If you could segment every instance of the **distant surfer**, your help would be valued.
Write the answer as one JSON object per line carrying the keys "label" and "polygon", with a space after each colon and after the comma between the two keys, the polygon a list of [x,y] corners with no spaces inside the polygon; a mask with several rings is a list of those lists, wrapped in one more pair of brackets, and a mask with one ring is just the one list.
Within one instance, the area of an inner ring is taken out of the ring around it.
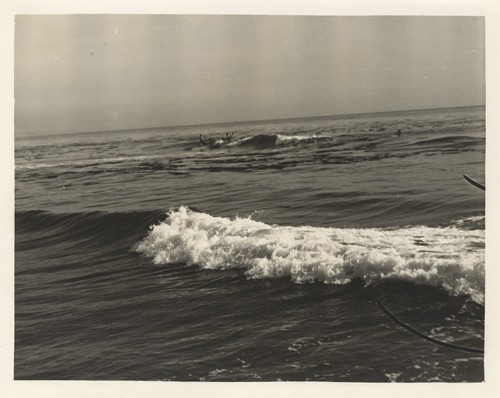
{"label": "distant surfer", "polygon": [[204,138],[201,133],[200,136],[200,145],[202,146],[209,145],[210,143],[210,139],[208,138]]}
{"label": "distant surfer", "polygon": [[232,141],[234,133],[228,134],[230,133],[226,133],[226,136],[215,139],[216,138],[204,138],[201,133],[199,137],[200,145],[201,146],[209,146],[210,148],[214,148],[219,147],[221,143],[228,143]]}
{"label": "distant surfer", "polygon": [[207,146],[210,148],[214,148],[216,146],[217,142],[214,138],[208,137],[203,137],[200,133],[200,146],[204,147]]}
{"label": "distant surfer", "polygon": [[400,137],[402,133],[400,128],[399,130],[398,128],[397,133],[399,137]]}

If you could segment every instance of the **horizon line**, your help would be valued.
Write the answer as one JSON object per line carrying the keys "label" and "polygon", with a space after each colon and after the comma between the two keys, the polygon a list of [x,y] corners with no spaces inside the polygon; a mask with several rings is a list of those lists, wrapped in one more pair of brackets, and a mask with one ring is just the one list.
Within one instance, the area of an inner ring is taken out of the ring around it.
{"label": "horizon line", "polygon": [[424,111],[451,109],[481,107],[485,107],[486,103],[479,105],[468,105],[447,107],[429,108],[421,108],[386,111],[364,112],[355,113],[337,114],[310,116],[292,117],[272,119],[261,119],[237,121],[214,122],[210,123],[182,124],[165,126],[149,127],[139,127],[119,129],[107,130],[79,131],[70,132],[48,133],[50,134],[28,132],[29,133],[20,137],[16,137],[15,125],[14,128],[14,138],[32,138],[47,137],[65,135],[79,135],[101,133],[128,132],[136,130],[141,130],[141,132],[146,132],[156,130],[165,129],[186,128],[207,126],[218,126],[244,124],[276,122],[280,121],[329,118],[337,118],[360,115],[370,115],[375,114],[407,112]]}

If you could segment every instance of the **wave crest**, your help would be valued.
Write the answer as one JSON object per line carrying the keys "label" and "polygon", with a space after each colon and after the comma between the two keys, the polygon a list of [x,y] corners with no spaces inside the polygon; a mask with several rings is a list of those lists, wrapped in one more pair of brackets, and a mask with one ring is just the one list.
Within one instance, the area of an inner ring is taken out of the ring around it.
{"label": "wave crest", "polygon": [[228,219],[197,212],[183,206],[171,212],[165,222],[152,226],[150,232],[136,247],[137,251],[151,258],[155,264],[167,264],[182,263],[199,266],[205,269],[221,269],[242,268],[249,278],[259,279],[289,277],[294,283],[320,282],[336,284],[344,284],[359,278],[366,284],[374,284],[386,280],[398,280],[442,288],[453,295],[467,295],[480,304],[484,301],[484,230],[462,230],[454,226],[437,228],[421,226],[392,229],[348,229],[332,228],[273,226],[247,218]]}

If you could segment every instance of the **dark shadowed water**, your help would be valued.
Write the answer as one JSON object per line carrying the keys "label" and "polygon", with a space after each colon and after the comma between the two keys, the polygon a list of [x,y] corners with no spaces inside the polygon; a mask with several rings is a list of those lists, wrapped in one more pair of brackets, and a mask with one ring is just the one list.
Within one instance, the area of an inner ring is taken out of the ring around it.
{"label": "dark shadowed water", "polygon": [[[68,135],[16,140],[16,198],[15,379],[270,381],[277,380],[370,381],[483,381],[483,355],[443,347],[418,337],[394,323],[377,305],[376,297],[403,322],[434,339],[469,348],[484,348],[484,192],[465,182],[462,173],[484,182],[485,125],[484,108],[478,107],[209,126]],[[235,133],[231,142],[222,140],[227,134]]]}

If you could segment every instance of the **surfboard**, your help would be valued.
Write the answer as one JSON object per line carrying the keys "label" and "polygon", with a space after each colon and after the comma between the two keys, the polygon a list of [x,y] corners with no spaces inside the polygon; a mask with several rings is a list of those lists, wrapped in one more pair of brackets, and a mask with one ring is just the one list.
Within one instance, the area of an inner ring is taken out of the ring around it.
{"label": "surfboard", "polygon": [[464,174],[463,175],[464,179],[469,182],[469,183],[482,190],[485,190],[485,185],[482,184],[476,181]]}

